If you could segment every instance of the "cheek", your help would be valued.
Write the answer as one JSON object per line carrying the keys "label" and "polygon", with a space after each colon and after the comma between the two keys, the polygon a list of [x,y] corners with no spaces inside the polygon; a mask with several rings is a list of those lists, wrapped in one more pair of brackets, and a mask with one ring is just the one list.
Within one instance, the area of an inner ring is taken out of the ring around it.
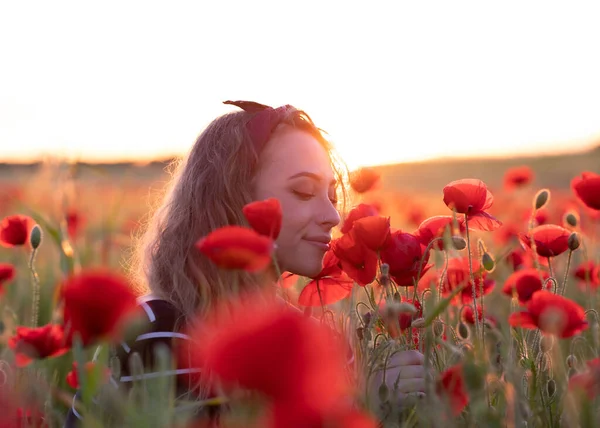
{"label": "cheek", "polygon": [[285,245],[285,241],[293,241],[299,239],[305,231],[311,220],[311,212],[308,208],[308,204],[302,204],[295,201],[280,201],[282,206],[282,227],[280,235],[277,241],[279,245]]}

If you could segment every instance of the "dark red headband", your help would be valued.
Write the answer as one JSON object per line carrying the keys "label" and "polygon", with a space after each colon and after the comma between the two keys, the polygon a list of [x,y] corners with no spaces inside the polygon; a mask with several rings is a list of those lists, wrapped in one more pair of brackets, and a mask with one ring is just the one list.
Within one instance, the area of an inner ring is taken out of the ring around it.
{"label": "dark red headband", "polygon": [[289,110],[294,108],[290,105],[286,105],[276,108],[250,101],[225,101],[224,104],[234,105],[249,113],[254,113],[253,117],[249,120],[246,126],[253,144],[257,153],[260,153],[274,130],[281,122]]}

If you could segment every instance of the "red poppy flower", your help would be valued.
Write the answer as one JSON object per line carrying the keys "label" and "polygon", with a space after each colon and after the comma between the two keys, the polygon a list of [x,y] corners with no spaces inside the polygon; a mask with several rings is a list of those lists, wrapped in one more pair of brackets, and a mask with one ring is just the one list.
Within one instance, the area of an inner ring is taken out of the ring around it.
{"label": "red poppy flower", "polygon": [[16,271],[13,265],[8,263],[0,263],[0,295],[3,291],[3,285],[6,283],[10,282],[15,276]]}
{"label": "red poppy flower", "polygon": [[390,233],[390,217],[372,216],[368,216],[355,221],[351,231],[350,232],[356,241],[361,243],[373,251],[377,251],[382,247]]}
{"label": "red poppy flower", "polygon": [[68,235],[71,240],[75,240],[78,236],[83,228],[85,223],[85,219],[82,214],[73,208],[72,208],[67,211],[65,218],[66,218],[67,230]]}
{"label": "red poppy flower", "polygon": [[461,214],[465,214],[469,223],[469,227],[476,230],[491,231],[498,229],[503,224],[485,211],[493,205],[493,196],[482,181],[477,179],[464,179],[451,182],[443,188],[444,199],[444,203],[451,209]]}
{"label": "red poppy flower", "polygon": [[424,208],[418,205],[411,204],[410,208],[408,208],[408,212],[406,214],[406,219],[408,224],[418,225],[422,223],[426,218],[426,214]]}
{"label": "red poppy flower", "polygon": [[573,375],[569,380],[568,386],[570,391],[584,392],[591,401],[600,395],[600,358],[596,358],[587,362],[587,370],[583,372]]}
{"label": "red poppy flower", "polygon": [[[540,278],[540,274],[536,268],[528,268],[512,273],[506,280],[502,290],[506,295],[511,296],[513,295],[513,291],[516,291],[520,303],[523,304],[527,303],[532,297],[534,293],[541,291],[543,287],[543,283]],[[549,276],[546,272],[542,273],[542,277],[545,281]],[[544,286],[547,290],[549,287],[549,282]]]}
{"label": "red poppy flower", "polygon": [[[452,216],[435,216],[427,219],[420,224],[415,234],[423,246],[427,247],[434,239],[445,237],[444,234],[448,229],[450,236],[461,235],[465,232],[464,221],[463,219],[457,219],[458,231],[454,224],[454,220]],[[440,238],[432,247],[440,250],[444,250],[444,241]]]}
{"label": "red poppy flower", "polygon": [[[534,216],[534,222],[536,226],[543,225],[549,223],[550,219],[550,212],[545,208],[541,208],[536,210]],[[523,220],[528,223],[531,218],[532,210],[529,210],[525,212],[524,211]]]}
{"label": "red poppy flower", "polygon": [[0,245],[7,247],[21,246],[27,243],[31,229],[35,223],[30,217],[21,215],[12,215],[4,218],[0,224]]}
{"label": "red poppy flower", "polygon": [[523,253],[523,249],[519,247],[507,253],[505,259],[507,264],[515,271],[526,265],[526,259]]}
{"label": "red poppy flower", "polygon": [[557,256],[568,250],[568,239],[571,233],[571,232],[560,226],[551,224],[534,227],[529,234],[521,234],[520,237],[521,244],[526,248],[531,248],[531,237],[534,240],[537,254],[542,257],[548,258]]}
{"label": "red poppy flower", "polygon": [[344,234],[348,233],[352,228],[355,221],[362,218],[369,216],[378,216],[378,211],[373,205],[361,203],[350,211],[344,221],[341,231]]}
{"label": "red poppy flower", "polygon": [[298,275],[290,273],[291,272],[284,272],[281,276],[280,280],[280,284],[282,288],[286,288],[284,289],[290,288],[296,285],[300,277]]}
{"label": "red poppy flower", "polygon": [[35,359],[43,359],[49,357],[57,357],[67,352],[69,348],[66,344],[63,327],[55,324],[48,324],[44,326],[35,328],[20,326],[16,327],[16,334],[9,339],[8,344],[9,348],[13,349],[15,353],[16,363],[17,367],[24,367],[28,365]]}
{"label": "red poppy flower", "polygon": [[509,318],[509,324],[513,326],[518,326],[531,329],[540,328],[544,333],[555,334],[562,338],[571,337],[587,328],[588,324],[585,318],[585,313],[583,308],[573,301],[545,290],[533,294],[532,298],[526,303],[526,311],[512,313]]}
{"label": "red poppy flower", "polygon": [[510,190],[515,188],[522,187],[530,183],[533,179],[533,173],[532,169],[528,166],[519,166],[510,168],[505,172],[504,177],[504,185],[505,189]]}
{"label": "red poppy flower", "polygon": [[[464,303],[472,304],[473,298],[473,283],[470,278],[470,273],[468,257],[462,257],[458,258],[453,258],[448,261],[446,272],[441,282],[441,293],[444,295],[449,295],[456,289],[460,287],[464,287],[460,293],[461,301]],[[495,281],[487,278],[487,272],[482,268],[480,263],[477,259],[473,259],[471,263],[474,276],[475,284],[476,297],[480,297],[483,287],[483,295],[489,294],[493,289],[495,285]]]}
{"label": "red poppy flower", "polygon": [[374,419],[367,415],[360,412],[354,408],[344,405],[334,408],[323,410],[322,409],[316,410],[306,406],[302,403],[296,402],[275,402],[271,412],[266,418],[255,425],[256,427],[281,428],[305,428],[309,427],[316,428],[328,427],[335,428],[376,428],[378,425]]}
{"label": "red poppy flower", "polygon": [[310,409],[324,411],[334,406],[350,392],[345,370],[346,351],[340,339],[333,336],[331,330],[312,319],[274,304],[262,304],[249,298],[240,306],[229,310],[230,316],[217,312],[201,322],[201,327],[193,329],[191,334],[197,346],[192,350],[192,358],[197,361],[196,366],[203,367],[215,374],[226,387],[239,385],[243,388],[260,392],[277,403],[300,403]]}
{"label": "red poppy flower", "polygon": [[380,175],[372,168],[361,168],[357,170],[350,173],[349,178],[350,185],[355,192],[360,193],[364,193],[373,189],[380,179]]}
{"label": "red poppy flower", "polygon": [[438,380],[436,389],[438,394],[442,396],[448,403],[451,409],[453,416],[458,416],[469,402],[469,400],[464,379],[463,366],[461,363],[450,367],[441,373],[440,379]]}
{"label": "red poppy flower", "polygon": [[[79,389],[80,385],[79,384],[78,373],[77,369],[78,365],[77,362],[73,362],[71,371],[67,373],[66,378],[67,383],[71,388],[75,389]],[[88,377],[93,375],[95,371],[97,366],[96,362],[91,361],[86,363],[84,369]],[[100,376],[102,384],[108,381],[111,371],[106,367],[100,367]]]}
{"label": "red poppy flower", "polygon": [[380,253],[382,262],[389,264],[389,274],[398,286],[413,286],[416,280],[417,284],[420,279],[418,276],[422,261],[421,276],[425,274],[432,266],[428,264],[429,258],[429,252],[424,253],[425,248],[422,246],[417,237],[412,234],[396,230],[389,235]]}
{"label": "red poppy flower", "polygon": [[586,281],[588,280],[593,283],[600,280],[600,278],[595,277],[594,272],[596,265],[593,261],[588,261],[582,263],[577,267],[573,273],[573,276],[577,278],[582,281]]}
{"label": "red poppy flower", "polygon": [[331,247],[335,255],[339,258],[343,271],[359,285],[364,286],[371,283],[375,278],[377,271],[377,262],[378,258],[376,253],[361,243],[356,241],[352,234],[347,234],[331,242]]}
{"label": "red poppy flower", "polygon": [[254,272],[262,270],[268,266],[271,261],[271,255],[274,247],[273,242],[270,238],[259,234],[253,230],[239,226],[225,226],[212,232],[207,236],[201,239],[196,243],[196,247],[215,264],[221,268],[230,269],[241,269],[250,272]]}
{"label": "red poppy flower", "polygon": [[119,335],[124,322],[137,306],[136,297],[126,278],[115,273],[104,270],[88,270],[70,277],[61,285],[61,296],[64,302],[63,319],[68,339],[67,343],[71,344],[74,333],[79,334],[84,345],[87,345],[97,340]]}
{"label": "red poppy flower", "polygon": [[279,200],[275,198],[270,198],[262,201],[258,201],[247,204],[243,207],[243,213],[252,228],[261,235],[267,236],[274,240],[276,240],[280,232],[282,224],[282,209]]}
{"label": "red poppy flower", "polygon": [[298,304],[304,306],[312,307],[332,304],[349,296],[353,287],[353,280],[341,270],[339,259],[335,255],[332,250],[326,252],[323,261],[323,270],[307,284],[303,289],[298,298]]}
{"label": "red poppy flower", "polygon": [[600,175],[592,172],[583,172],[582,174],[571,181],[571,186],[575,194],[583,204],[592,209],[596,210],[600,210]]}

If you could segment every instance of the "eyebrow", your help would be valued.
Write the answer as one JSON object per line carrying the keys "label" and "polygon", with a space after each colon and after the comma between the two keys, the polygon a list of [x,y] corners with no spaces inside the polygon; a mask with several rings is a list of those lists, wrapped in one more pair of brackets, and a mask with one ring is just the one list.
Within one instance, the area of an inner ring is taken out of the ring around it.
{"label": "eyebrow", "polygon": [[[310,172],[305,171],[293,175],[287,180],[291,180],[300,177],[308,177],[316,181],[321,182],[323,181],[323,178],[318,174]],[[334,179],[333,178],[330,182],[330,185],[336,185],[338,180]]]}

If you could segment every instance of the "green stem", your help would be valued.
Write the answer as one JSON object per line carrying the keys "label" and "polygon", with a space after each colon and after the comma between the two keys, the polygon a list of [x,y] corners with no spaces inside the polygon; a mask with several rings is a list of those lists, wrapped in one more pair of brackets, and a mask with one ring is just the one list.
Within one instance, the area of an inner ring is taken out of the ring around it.
{"label": "green stem", "polygon": [[570,250],[568,256],[566,268],[562,286],[560,291],[560,295],[563,296],[566,290],[568,278],[569,271],[573,252],[574,251]]}
{"label": "green stem", "polygon": [[554,278],[555,277],[553,268],[552,266],[551,257],[547,257],[548,264],[550,276]]}
{"label": "green stem", "polygon": [[480,332],[480,328],[477,309],[476,288],[472,265],[472,257],[471,250],[470,237],[468,223],[468,218],[467,214],[464,215],[465,221],[466,236],[468,257],[470,279],[472,286],[473,308],[476,330],[476,335],[479,336]]}
{"label": "green stem", "polygon": [[32,316],[31,323],[33,328],[37,327],[38,321],[39,308],[40,296],[40,288],[39,277],[35,269],[34,264],[37,249],[33,249],[28,263],[29,269],[31,273],[33,290],[32,312]]}

